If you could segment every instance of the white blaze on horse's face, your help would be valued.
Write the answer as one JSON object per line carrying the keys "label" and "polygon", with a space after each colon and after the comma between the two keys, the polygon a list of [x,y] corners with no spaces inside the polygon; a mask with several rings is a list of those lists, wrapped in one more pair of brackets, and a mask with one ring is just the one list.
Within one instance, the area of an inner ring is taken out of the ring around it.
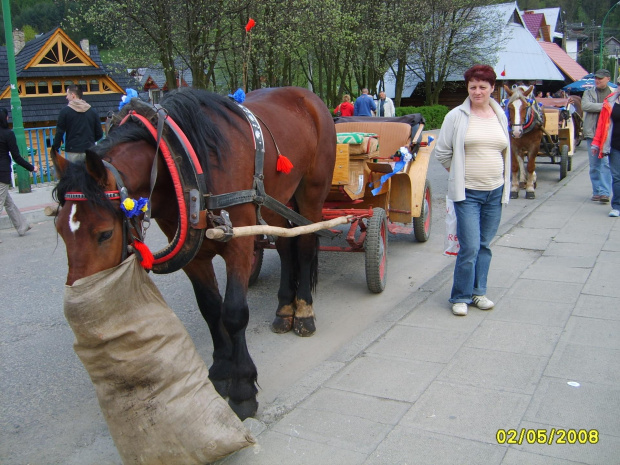
{"label": "white blaze on horse's face", "polygon": [[80,222],[75,219],[75,215],[77,211],[77,204],[74,203],[71,208],[71,210],[69,218],[69,226],[70,230],[74,233],[78,230],[80,226]]}
{"label": "white blaze on horse's face", "polygon": [[521,121],[521,108],[524,102],[520,99],[517,99],[511,103],[514,111],[513,121],[511,121],[512,129],[512,135],[516,138],[521,138],[523,130],[522,129],[523,121]]}

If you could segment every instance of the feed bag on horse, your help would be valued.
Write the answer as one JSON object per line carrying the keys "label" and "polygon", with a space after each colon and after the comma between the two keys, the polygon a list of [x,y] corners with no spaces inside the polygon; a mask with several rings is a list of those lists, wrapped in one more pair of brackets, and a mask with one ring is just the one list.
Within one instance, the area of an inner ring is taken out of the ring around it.
{"label": "feed bag on horse", "polygon": [[65,288],[64,313],[76,337],[74,349],[88,372],[95,387],[99,403],[116,446],[124,464],[172,465],[209,463],[255,443],[255,439],[216,391],[209,380],[207,369],[184,326],[168,306],[155,285],[132,254],[117,266],[78,280]]}

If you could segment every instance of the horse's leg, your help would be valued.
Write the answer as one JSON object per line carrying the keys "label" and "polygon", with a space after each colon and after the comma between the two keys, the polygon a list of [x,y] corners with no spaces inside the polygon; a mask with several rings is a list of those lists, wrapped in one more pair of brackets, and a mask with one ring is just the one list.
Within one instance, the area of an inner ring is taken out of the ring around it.
{"label": "horse's leg", "polygon": [[535,164],[536,154],[532,154],[531,151],[528,156],[527,170],[526,193],[526,199],[535,199],[535,189],[534,184],[536,175],[535,174]]}
{"label": "horse's leg", "polygon": [[316,286],[318,271],[318,237],[313,234],[298,236],[296,252],[297,256],[296,262],[298,275],[297,290],[295,305],[294,332],[300,336],[312,336],[316,331],[312,292]]}
{"label": "horse's leg", "polygon": [[259,407],[256,399],[257,389],[256,385],[257,377],[256,367],[248,351],[245,332],[249,321],[249,310],[247,302],[247,292],[254,246],[254,237],[237,238],[228,243],[221,254],[226,263],[227,279],[222,315],[222,322],[232,344],[232,361],[231,380],[228,391],[229,404],[241,420],[254,415]]}
{"label": "horse's leg", "polygon": [[519,163],[518,159],[520,159],[520,155],[513,150],[512,149],[511,160],[511,186],[510,199],[517,199],[519,196]]}
{"label": "horse's leg", "polygon": [[201,313],[209,327],[213,343],[213,363],[209,370],[209,377],[219,394],[223,397],[227,397],[229,385],[232,375],[232,344],[221,320],[222,306],[222,301],[212,263],[211,257],[201,258],[200,254],[188,265],[184,269],[192,284],[198,305]]}
{"label": "horse's leg", "polygon": [[278,305],[275,317],[271,327],[273,332],[278,333],[286,333],[292,329],[295,312],[295,299],[297,287],[297,279],[296,270],[294,264],[295,257],[294,249],[297,238],[291,238],[279,237],[276,241],[276,246],[280,259],[281,265],[280,284],[278,292]]}
{"label": "horse's leg", "polygon": [[519,166],[519,179],[518,183],[519,189],[525,189],[526,185],[526,176],[525,172],[526,172],[524,164],[524,159],[526,155],[521,152],[517,159]]}

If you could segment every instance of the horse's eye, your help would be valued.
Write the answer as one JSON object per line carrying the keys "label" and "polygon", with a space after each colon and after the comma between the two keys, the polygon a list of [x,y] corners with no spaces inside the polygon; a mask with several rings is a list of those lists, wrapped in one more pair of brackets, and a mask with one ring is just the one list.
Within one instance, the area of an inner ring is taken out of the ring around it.
{"label": "horse's eye", "polygon": [[98,243],[101,244],[111,238],[113,234],[113,231],[111,230],[107,231],[106,231],[99,233],[98,238]]}

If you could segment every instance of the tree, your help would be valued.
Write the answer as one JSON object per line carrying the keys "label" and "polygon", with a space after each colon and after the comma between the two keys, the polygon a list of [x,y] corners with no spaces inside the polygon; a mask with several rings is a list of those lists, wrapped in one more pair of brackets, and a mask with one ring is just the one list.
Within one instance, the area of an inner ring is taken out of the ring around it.
{"label": "tree", "polygon": [[409,50],[408,59],[408,68],[424,85],[426,105],[434,105],[438,103],[439,94],[444,87],[449,76],[464,71],[474,63],[485,63],[494,64],[494,56],[499,49],[500,41],[498,32],[502,30],[499,15],[492,9],[480,7],[481,3],[489,0],[437,0],[428,4],[429,12],[428,20],[424,23],[419,24]]}

